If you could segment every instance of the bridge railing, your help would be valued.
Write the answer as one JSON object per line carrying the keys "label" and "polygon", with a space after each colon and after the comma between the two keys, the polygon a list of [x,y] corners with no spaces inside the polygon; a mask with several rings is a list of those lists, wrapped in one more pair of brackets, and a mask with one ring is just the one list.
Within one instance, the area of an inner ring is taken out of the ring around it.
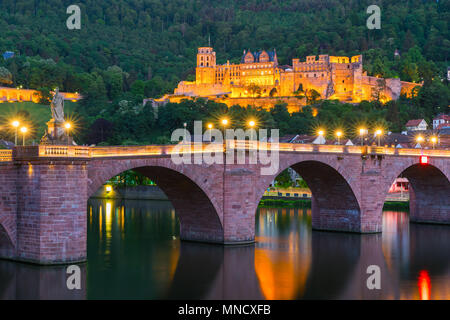
{"label": "bridge railing", "polygon": [[223,144],[219,143],[197,143],[183,143],[175,145],[161,145],[139,146],[120,146],[112,147],[108,146],[102,147],[92,147],[90,150],[91,157],[104,157],[137,156],[144,155],[148,156],[155,155],[169,155],[181,153],[194,153],[217,152],[223,152]]}
{"label": "bridge railing", "polygon": [[319,153],[349,154],[364,155],[382,155],[415,156],[426,155],[432,157],[450,157],[450,150],[434,149],[410,149],[369,146],[324,145],[310,144],[271,143],[256,141],[232,140],[228,140],[224,143],[182,143],[175,145],[122,146],[86,147],[88,146],[51,146],[45,145],[33,146],[15,147],[13,151],[9,150],[0,150],[0,162],[4,162],[11,161],[15,159],[44,158],[94,158],[117,157],[154,156],[160,156],[177,154],[214,153],[224,152],[224,148],[227,150],[271,150],[280,152]]}
{"label": "bridge railing", "polygon": [[246,150],[274,150],[282,152],[310,152],[350,154],[387,155],[412,156],[418,156],[423,155],[443,157],[450,157],[450,150],[435,149],[413,149],[395,148],[372,146],[359,146],[355,145],[351,146],[343,145],[331,145],[309,144],[281,143],[271,143],[255,141],[231,140],[227,140],[227,149]]}
{"label": "bridge railing", "polygon": [[0,162],[5,162],[12,161],[13,157],[13,151],[11,150],[0,150]]}
{"label": "bridge railing", "polygon": [[59,157],[82,158],[90,158],[90,147],[80,146],[64,146],[42,145],[37,146],[29,146],[15,147],[13,153],[13,158],[16,159],[25,158],[48,157]]}

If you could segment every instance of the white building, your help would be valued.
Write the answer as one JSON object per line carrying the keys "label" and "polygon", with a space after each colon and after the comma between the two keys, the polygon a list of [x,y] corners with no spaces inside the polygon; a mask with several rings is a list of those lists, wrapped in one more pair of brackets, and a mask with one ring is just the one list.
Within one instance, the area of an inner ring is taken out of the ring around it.
{"label": "white building", "polygon": [[433,129],[435,130],[439,129],[440,125],[442,127],[441,125],[445,126],[447,123],[450,127],[450,116],[445,114],[441,114],[434,118],[433,121]]}
{"label": "white building", "polygon": [[427,130],[428,125],[424,119],[416,119],[414,120],[409,120],[406,124],[406,129],[409,131],[422,131]]}

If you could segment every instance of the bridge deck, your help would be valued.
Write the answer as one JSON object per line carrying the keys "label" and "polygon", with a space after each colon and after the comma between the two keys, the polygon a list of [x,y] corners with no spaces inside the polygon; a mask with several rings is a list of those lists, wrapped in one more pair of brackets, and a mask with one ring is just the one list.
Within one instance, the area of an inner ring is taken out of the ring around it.
{"label": "bridge deck", "polygon": [[[0,162],[9,162],[20,159],[39,158],[78,158],[82,159],[95,158],[125,157],[138,156],[163,156],[175,154],[188,154],[201,153],[224,152],[225,143],[187,143],[187,144],[169,145],[125,146],[105,146],[99,147],[77,146],[53,146],[43,145],[35,146],[15,147],[14,150],[0,150]],[[270,150],[282,152],[319,153],[372,155],[407,156],[417,156],[426,155],[432,157],[450,157],[450,150],[436,149],[412,149],[366,146],[324,145],[311,144],[271,143],[252,141],[242,141],[226,140],[226,150]]]}

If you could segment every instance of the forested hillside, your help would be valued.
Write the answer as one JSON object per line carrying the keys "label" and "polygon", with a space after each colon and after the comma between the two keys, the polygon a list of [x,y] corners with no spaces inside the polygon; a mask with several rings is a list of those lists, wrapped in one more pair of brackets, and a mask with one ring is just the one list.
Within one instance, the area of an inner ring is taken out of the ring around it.
{"label": "forested hillside", "polygon": [[[179,80],[194,78],[196,48],[210,44],[216,49],[219,63],[240,61],[243,49],[277,49],[280,64],[291,64],[291,59],[296,57],[304,60],[306,55],[328,54],[333,55],[364,55],[364,67],[369,74],[387,77],[399,77],[404,81],[425,82],[424,87],[414,99],[392,102],[385,108],[376,103],[357,107],[330,105],[319,109],[319,114],[314,120],[306,114],[288,115],[279,108],[264,115],[271,127],[281,128],[283,133],[308,133],[316,122],[349,124],[355,116],[384,121],[389,129],[400,130],[408,118],[423,117],[429,121],[436,113],[446,111],[450,98],[449,83],[440,81],[445,78],[450,54],[450,0],[399,0],[395,1],[331,0],[164,0],[79,0],[1,0],[0,5],[0,52],[15,51],[15,57],[7,60],[0,59],[0,85],[40,89],[44,94],[57,85],[62,91],[79,91],[87,98],[77,107],[85,134],[81,141],[120,143],[129,139],[140,143],[166,140],[172,126],[182,126],[183,122],[209,118],[212,111],[224,107],[183,104],[163,113],[157,121],[144,107],[139,105],[144,97],[155,97],[171,92]],[[381,30],[370,30],[366,27],[367,7],[375,3],[381,7]],[[81,30],[67,30],[67,7],[72,4],[81,6]],[[394,58],[396,48],[400,53],[400,57]],[[171,113],[179,108],[177,116]]]}
{"label": "forested hillside", "polygon": [[[14,85],[20,84],[34,88],[51,86],[57,84],[67,91],[82,91],[88,82],[98,80],[94,72],[98,69],[107,73],[102,75],[103,81],[108,82],[108,67],[118,66],[126,73],[124,86],[129,88],[136,79],[146,80],[157,79],[147,91],[146,95],[155,95],[172,89],[176,82],[194,72],[193,65],[197,46],[208,45],[208,37],[218,53],[218,62],[233,61],[240,59],[243,49],[276,48],[281,64],[290,64],[293,57],[303,58],[307,55],[323,53],[349,55],[364,53],[366,70],[389,77],[400,76],[403,80],[420,81],[418,66],[421,56],[434,62],[437,72],[444,74],[450,54],[450,39],[448,23],[450,19],[450,1],[422,0],[405,1],[276,0],[110,0],[106,1],[88,0],[76,1],[82,11],[82,30],[68,30],[66,26],[66,8],[75,2],[68,0],[2,0],[0,4],[0,53],[8,50],[18,53],[17,58],[4,63],[13,75]],[[382,25],[380,30],[367,30],[367,5],[378,3],[382,11]],[[401,61],[394,62],[394,50],[399,49],[403,58],[414,45],[418,50]]]}

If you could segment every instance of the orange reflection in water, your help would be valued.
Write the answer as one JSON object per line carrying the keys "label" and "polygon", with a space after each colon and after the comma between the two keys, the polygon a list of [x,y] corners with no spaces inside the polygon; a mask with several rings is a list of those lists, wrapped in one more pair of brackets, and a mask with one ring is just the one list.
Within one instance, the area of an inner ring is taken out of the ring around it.
{"label": "orange reflection in water", "polygon": [[[307,243],[311,244],[309,237],[300,238],[300,234],[296,230],[291,230],[286,238],[275,243],[272,242],[273,233],[276,229],[275,225],[279,219],[277,214],[271,214],[270,209],[266,211],[262,209],[259,219],[260,230],[264,234],[258,237],[257,242],[263,244],[261,247],[255,249],[255,261],[254,259],[255,271],[264,297],[269,300],[291,300],[302,296],[304,291],[311,263],[311,252]],[[293,216],[293,209],[288,212],[283,208],[281,217],[287,214]]]}
{"label": "orange reflection in water", "polygon": [[431,292],[431,283],[429,275],[427,271],[422,269],[419,273],[418,281],[418,285],[420,297],[421,300],[430,300]]}

